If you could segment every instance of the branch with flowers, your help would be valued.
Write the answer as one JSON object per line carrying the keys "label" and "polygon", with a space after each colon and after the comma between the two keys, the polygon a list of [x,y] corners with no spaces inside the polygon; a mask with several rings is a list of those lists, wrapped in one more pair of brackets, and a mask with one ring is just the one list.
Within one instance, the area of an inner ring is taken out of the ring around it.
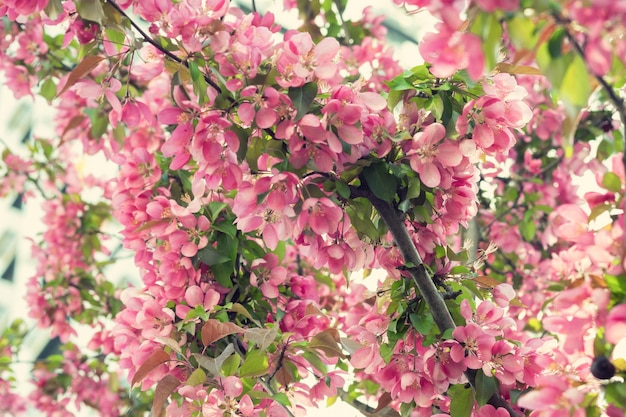
{"label": "branch with flowers", "polygon": [[[29,315],[63,341],[63,354],[37,364],[29,403],[48,416],[86,405],[104,415],[198,415],[293,416],[341,396],[353,404],[376,401],[377,407],[362,410],[403,416],[572,415],[623,414],[623,384],[618,379],[626,370],[613,348],[623,339],[624,274],[623,231],[623,136],[609,109],[592,95],[594,78],[610,96],[623,87],[623,67],[610,51],[625,51],[619,32],[624,11],[614,5],[595,15],[585,4],[500,1],[453,2],[393,1],[409,11],[424,6],[440,23],[418,45],[426,64],[403,70],[386,44],[382,19],[366,8],[359,22],[346,20],[347,1],[283,2],[300,16],[300,29],[281,31],[270,12],[243,13],[227,0],[143,1],[53,0],[41,2],[3,2],[2,68],[15,96],[40,94],[58,110],[52,139],[35,139],[22,156],[17,149],[3,152],[4,195],[24,191],[35,200],[29,181],[49,197],[43,202],[46,230],[33,248],[38,270],[28,284]],[[131,254],[141,280],[137,286],[113,285],[106,267],[113,259],[108,240],[114,235]],[[19,343],[9,330],[2,339],[8,365],[0,367],[2,412],[23,413],[9,377]],[[102,155],[118,169],[102,177],[84,176],[75,160],[83,155]],[[75,342],[77,324],[91,326],[95,333],[82,354]],[[576,177],[595,174],[600,191],[578,192]],[[366,287],[352,272],[382,273],[374,289]],[[470,221],[476,223],[476,242],[462,242]],[[72,384],[70,374],[81,373],[81,384]]]}

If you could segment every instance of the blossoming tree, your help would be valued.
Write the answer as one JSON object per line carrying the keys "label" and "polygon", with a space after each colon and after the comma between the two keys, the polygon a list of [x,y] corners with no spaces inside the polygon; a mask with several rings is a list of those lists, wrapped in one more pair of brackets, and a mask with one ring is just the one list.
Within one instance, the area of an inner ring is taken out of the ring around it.
{"label": "blossoming tree", "polygon": [[[12,365],[24,336],[22,320],[5,329],[0,344],[0,409],[3,415],[22,415],[29,406],[48,416],[72,416],[71,408],[91,407],[98,415],[209,416],[295,416],[340,397],[369,416],[623,416],[626,409],[625,361],[613,352],[626,335],[626,278],[624,256],[624,132],[626,117],[622,95],[626,76],[626,4],[617,1],[453,0],[394,0],[410,14],[425,7],[440,23],[416,48],[427,63],[413,68],[400,68],[386,43],[382,18],[365,9],[359,22],[343,18],[347,0],[284,1],[282,7],[299,11],[297,29],[283,30],[268,10],[241,11],[225,0],[1,0],[0,68],[16,97],[40,94],[56,108],[53,137],[33,139],[26,150],[4,148],[2,196],[22,193],[32,201],[43,198],[45,231],[32,246],[38,270],[28,287],[29,316],[63,342],[62,353],[33,364],[31,394],[18,393],[12,383]],[[116,288],[106,266],[115,260],[111,240],[132,252],[143,284]],[[103,155],[120,168],[106,177],[84,177],[75,163],[76,152]],[[383,270],[376,289],[367,289],[353,272]],[[76,343],[76,325],[92,326],[95,334],[83,350]],[[595,180],[595,192],[577,190],[584,175]]]}

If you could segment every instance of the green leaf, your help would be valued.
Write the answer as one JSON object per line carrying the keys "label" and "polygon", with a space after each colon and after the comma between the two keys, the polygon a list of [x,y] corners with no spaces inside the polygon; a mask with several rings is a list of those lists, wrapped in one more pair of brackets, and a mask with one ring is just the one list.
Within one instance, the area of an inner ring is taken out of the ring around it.
{"label": "green leaf", "polygon": [[364,169],[362,173],[365,181],[367,185],[374,195],[380,199],[387,202],[392,202],[396,194],[397,182],[396,177],[388,171],[386,163],[375,163]]}
{"label": "green leaf", "polygon": [[420,195],[421,191],[421,182],[419,178],[420,177],[411,177],[408,181],[408,185],[407,189],[406,198],[409,199],[417,198]]}
{"label": "green leaf", "polygon": [[482,370],[478,370],[476,377],[475,383],[476,395],[476,400],[479,406],[482,406],[486,404],[493,394],[497,393],[497,387],[495,379],[492,377],[486,376]]}
{"label": "green leaf", "polygon": [[465,263],[467,262],[469,258],[469,254],[467,250],[463,249],[462,248],[459,252],[455,252],[452,248],[448,247],[446,253],[447,251],[448,260],[458,262]]}
{"label": "green leaf", "polygon": [[288,91],[288,95],[297,111],[296,117],[293,122],[299,121],[309,110],[317,94],[318,90],[317,84],[313,82],[309,82],[300,87],[290,87]]}
{"label": "green leaf", "polygon": [[482,46],[485,59],[485,63],[488,71],[491,71],[495,66],[500,56],[501,50],[502,32],[502,28],[499,15],[495,13],[488,13],[484,12],[478,14],[473,21],[471,28],[471,31],[477,35],[482,39]]}
{"label": "green leaf", "polygon": [[235,375],[241,363],[241,357],[235,354],[227,357],[222,364],[222,373],[226,376],[230,376]]}
{"label": "green leaf", "polygon": [[503,199],[508,202],[512,202],[518,199],[519,193],[518,188],[515,186],[510,186],[505,189],[505,191],[502,196]]}
{"label": "green leaf", "polygon": [[77,2],[76,3],[76,9],[78,13],[82,19],[92,21],[97,23],[102,24],[102,20],[105,15],[100,0],[82,0]]}
{"label": "green leaf", "polygon": [[56,20],[59,14],[63,13],[63,8],[62,1],[60,0],[49,0],[47,5],[44,10],[47,16],[52,20]]}
{"label": "green leaf", "polygon": [[193,61],[188,61],[188,66],[190,73],[191,78],[193,82],[197,81],[201,76],[201,73],[197,64]]}
{"label": "green leaf", "polygon": [[553,33],[548,42],[548,51],[551,57],[556,58],[560,57],[562,54],[562,45],[565,35],[565,28],[557,28]]}
{"label": "green leaf", "polygon": [[412,79],[415,81],[426,81],[433,80],[434,76],[430,73],[428,66],[427,66],[423,64],[414,67],[408,72],[412,75]]}
{"label": "green leaf", "polygon": [[560,89],[560,96],[567,102],[578,107],[582,107],[586,106],[590,95],[592,91],[585,62],[578,54],[575,54],[565,73]]}
{"label": "green leaf", "polygon": [[208,320],[209,318],[208,314],[205,309],[203,305],[198,305],[193,309],[189,310],[184,319],[186,321],[195,320],[193,319],[199,318],[204,321]]}
{"label": "green leaf", "polygon": [[266,374],[269,368],[269,363],[268,358],[266,354],[257,350],[253,350],[248,352],[246,357],[244,361],[241,366],[239,374],[240,377],[258,377]]}
{"label": "green leaf", "polygon": [[604,176],[602,182],[602,186],[606,189],[613,192],[621,192],[622,184],[619,176],[612,172],[607,172]]}
{"label": "green leaf", "polygon": [[474,395],[474,391],[471,387],[467,388],[462,383],[449,388],[448,393],[451,397],[450,410],[450,417],[468,417],[471,415],[475,401]]}
{"label": "green leaf", "polygon": [[615,149],[614,145],[609,140],[603,139],[598,146],[597,153],[597,158],[602,161],[605,160],[612,155]]}
{"label": "green leaf", "polygon": [[626,275],[618,275],[618,276],[606,274],[604,276],[607,286],[611,292],[618,295],[626,295]]}
{"label": "green leaf", "polygon": [[233,283],[231,278],[233,271],[233,267],[230,261],[227,263],[223,263],[217,264],[211,267],[211,271],[213,274],[217,282],[221,285],[227,288],[233,288]]}
{"label": "green leaf", "polygon": [[92,119],[92,123],[90,131],[91,138],[96,139],[100,139],[104,135],[107,130],[109,123],[108,117],[104,115],[99,114]]}
{"label": "green leaf", "polygon": [[402,212],[403,213],[407,213],[410,208],[411,204],[409,200],[407,200],[409,199],[401,201],[398,205],[398,210]]}
{"label": "green leaf", "polygon": [[323,377],[327,375],[327,367],[322,361],[319,357],[318,353],[314,349],[310,349],[303,352],[302,357],[308,361],[312,366],[322,373]]}
{"label": "green leaf", "polygon": [[373,222],[371,218],[372,210],[371,203],[363,198],[359,198],[350,201],[348,206],[345,208],[349,216],[353,226],[359,235],[363,235],[368,237],[373,241],[378,240],[382,233],[379,229]]}
{"label": "green leaf", "polygon": [[524,215],[522,222],[520,222],[519,227],[520,232],[522,236],[526,241],[530,241],[534,238],[536,231],[536,226],[534,221],[532,217],[532,211],[527,211]]}
{"label": "green leaf", "polygon": [[291,403],[288,397],[285,393],[279,392],[280,393],[273,394],[272,397],[273,400],[286,407],[291,407]]}
{"label": "green leaf", "polygon": [[57,93],[57,89],[56,84],[51,78],[47,78],[42,84],[40,90],[40,95],[45,98],[48,102],[50,102],[56,97]]}
{"label": "green leaf", "polygon": [[386,362],[384,363],[389,363],[391,358],[392,357],[394,353],[395,343],[392,343],[388,344],[381,344],[380,347],[380,352],[381,358]]}
{"label": "green leaf", "polygon": [[199,251],[198,251],[197,255],[201,262],[208,266],[212,266],[230,261],[230,257],[227,256],[219,252],[211,246],[207,246]]}
{"label": "green leaf", "polygon": [[626,404],[626,384],[622,382],[614,382],[607,385],[605,390],[607,402],[615,404],[619,406]]}
{"label": "green leaf", "polygon": [[121,50],[122,46],[124,46],[126,42],[126,37],[124,33],[112,28],[109,27],[105,29],[105,31],[108,39],[116,48],[119,52]]}
{"label": "green leaf", "polygon": [[612,208],[612,205],[607,203],[603,203],[605,204],[600,204],[592,208],[589,214],[588,218],[588,222],[590,222],[594,220],[602,214],[608,211]]}
{"label": "green leaf", "polygon": [[337,192],[342,198],[347,199],[350,197],[350,189],[348,185],[344,182],[339,180],[336,180],[334,184],[335,184],[335,188]]}
{"label": "green leaf", "polygon": [[507,32],[514,46],[519,49],[524,49],[531,50],[535,47],[539,33],[539,31],[532,19],[519,13],[516,13],[513,18],[507,20]]}
{"label": "green leaf", "polygon": [[437,95],[441,98],[443,105],[443,109],[441,117],[441,123],[447,126],[451,119],[453,114],[453,105],[450,99],[449,93],[440,93]]}
{"label": "green leaf", "polygon": [[389,109],[393,111],[402,98],[404,93],[402,91],[392,90],[388,93],[387,98],[387,104]]}
{"label": "green leaf", "polygon": [[217,201],[214,201],[209,203],[207,207],[210,214],[209,218],[211,222],[215,222],[215,221],[222,211],[228,207],[229,206],[225,203]]}
{"label": "green leaf", "polygon": [[227,235],[232,238],[236,237],[237,230],[236,226],[231,222],[233,221],[226,220],[218,223],[214,223],[211,225],[212,229],[219,231]]}
{"label": "green leaf", "polygon": [[424,335],[428,335],[433,330],[434,326],[434,319],[432,315],[427,313],[423,314],[417,314],[413,313],[408,316],[413,326],[420,334]]}
{"label": "green leaf", "polygon": [[450,275],[463,274],[468,274],[472,272],[467,266],[463,265],[455,265],[450,271]]}
{"label": "green leaf", "polygon": [[202,384],[206,381],[206,373],[201,369],[203,368],[198,368],[194,370],[185,383],[185,384],[190,386],[194,386]]}
{"label": "green leaf", "polygon": [[409,403],[402,403],[400,406],[400,416],[403,417],[407,417],[411,416],[416,407],[416,405],[413,400]]}
{"label": "green leaf", "polygon": [[401,74],[403,75],[398,76],[390,81],[386,82],[386,83],[391,91],[401,91],[413,89],[416,88],[405,78],[405,74]]}
{"label": "green leaf", "polygon": [[209,100],[207,92],[207,83],[204,76],[200,75],[197,79],[193,81],[193,88],[194,94],[198,97],[198,101],[200,105],[206,104]]}
{"label": "green leaf", "polygon": [[441,94],[435,94],[434,96],[426,100],[425,105],[425,109],[430,111],[433,115],[437,121],[441,121],[444,109],[444,104],[442,100]]}

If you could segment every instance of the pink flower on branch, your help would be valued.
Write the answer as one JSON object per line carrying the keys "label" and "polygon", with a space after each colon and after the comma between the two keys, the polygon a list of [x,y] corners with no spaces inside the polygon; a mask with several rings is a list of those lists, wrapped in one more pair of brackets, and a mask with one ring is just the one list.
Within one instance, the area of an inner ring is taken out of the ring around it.
{"label": "pink flower on branch", "polygon": [[565,377],[558,375],[546,375],[538,378],[539,388],[524,394],[519,399],[517,405],[523,408],[534,410],[530,415],[534,417],[539,416],[559,417],[563,416],[576,417],[581,417],[585,416],[585,409],[582,405],[585,395],[581,390],[573,386]]}
{"label": "pink flower on branch", "polygon": [[452,346],[450,352],[450,356],[455,362],[464,363],[467,368],[478,369],[491,360],[492,354],[492,348],[496,342],[494,337],[484,332],[480,327],[473,323],[468,323],[464,326],[460,326],[456,327],[453,333],[454,338],[460,343]]}
{"label": "pink flower on branch", "polygon": [[256,86],[250,86],[243,89],[241,93],[241,97],[249,97],[251,101],[240,103],[238,110],[238,114],[240,118],[245,125],[251,125],[253,120],[259,128],[265,129],[274,125],[279,117],[275,109],[281,102],[287,99],[271,87],[266,87],[261,93]]}
{"label": "pink flower on branch", "polygon": [[620,304],[611,308],[607,317],[605,326],[606,330],[605,337],[611,343],[616,344],[626,336],[626,304]]}
{"label": "pink flower on branch", "polygon": [[472,79],[477,80],[482,76],[484,69],[484,56],[480,38],[471,33],[457,31],[457,29],[443,22],[437,24],[436,28],[438,32],[426,34],[419,46],[419,50],[425,61],[432,64],[430,70],[433,75],[440,78],[446,78],[450,77],[457,71],[461,69],[467,69],[469,74]]}
{"label": "pink flower on branch", "polygon": [[285,36],[285,47],[277,50],[277,69],[280,74],[276,81],[283,87],[298,87],[309,81],[314,77],[319,80],[330,80],[335,76],[337,69],[337,65],[334,61],[339,51],[340,46],[337,40],[333,38],[324,38],[319,44],[315,45],[309,33],[305,32],[288,31]]}
{"label": "pink flower on branch", "polygon": [[300,180],[292,173],[287,172],[281,173],[273,172],[273,175],[260,178],[255,183],[245,182],[241,185],[233,203],[233,211],[237,217],[235,222],[240,230],[247,233],[256,230],[260,231],[268,248],[274,250],[280,240],[287,240],[291,234],[296,216],[293,206],[298,201],[297,186]]}
{"label": "pink flower on branch", "polygon": [[278,286],[284,283],[287,278],[287,270],[284,266],[279,266],[279,259],[277,255],[272,253],[267,253],[264,258],[253,261],[251,266],[252,272],[250,278],[250,284],[256,287],[259,287],[265,297],[273,299],[279,296],[279,291]]}
{"label": "pink flower on branch", "polygon": [[339,227],[339,223],[344,216],[343,212],[339,206],[327,197],[320,198],[307,198],[303,203],[302,210],[297,219],[297,224],[300,231],[310,230],[320,236],[336,231]]}
{"label": "pink flower on branch", "polygon": [[141,309],[137,314],[135,323],[136,329],[140,330],[143,337],[147,339],[153,339],[158,336],[165,337],[169,337],[172,330],[172,326],[175,316],[174,311],[167,307],[163,307],[153,300],[147,300],[143,305]]}
{"label": "pink flower on branch", "polygon": [[407,153],[411,167],[420,175],[420,180],[427,186],[433,188],[439,186],[448,167],[456,167],[461,163],[463,156],[456,142],[445,139],[446,134],[444,126],[438,123],[434,123],[429,125],[422,131],[415,134],[411,143],[411,148]]}
{"label": "pink flower on branch", "polygon": [[508,74],[502,73],[484,81],[483,85],[486,95],[476,100],[469,101],[464,107],[462,115],[457,119],[456,126],[457,131],[461,136],[467,133],[472,126],[472,137],[476,144],[488,154],[506,154],[516,141],[512,129],[522,128],[532,117],[532,112],[526,103],[522,101],[528,94],[523,87],[518,85],[514,77]]}

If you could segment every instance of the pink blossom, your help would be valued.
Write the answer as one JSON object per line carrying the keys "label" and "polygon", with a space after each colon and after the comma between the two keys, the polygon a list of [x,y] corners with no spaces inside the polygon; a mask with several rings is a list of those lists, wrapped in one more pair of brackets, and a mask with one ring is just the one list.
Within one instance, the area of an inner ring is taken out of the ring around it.
{"label": "pink blossom", "polygon": [[451,356],[451,349],[455,344],[452,342],[444,341],[428,349],[424,357],[426,364],[426,368],[435,386],[436,392],[445,392],[448,388],[450,384],[459,383],[463,379],[466,368],[463,362],[454,361]]}
{"label": "pink blossom", "polygon": [[509,305],[510,301],[514,299],[516,295],[515,291],[511,285],[507,284],[500,284],[495,287],[493,291],[494,301],[501,307],[505,307]]}
{"label": "pink blossom", "polygon": [[626,337],[626,304],[620,304],[611,308],[606,319],[605,330],[605,337],[610,343],[617,344],[622,338]]}
{"label": "pink blossom", "polygon": [[499,407],[496,409],[493,405],[487,404],[478,409],[477,414],[476,412],[476,417],[509,417],[510,415],[508,411],[503,407]]}
{"label": "pink blossom", "polygon": [[280,103],[279,99],[280,95],[273,87],[267,87],[261,92],[257,92],[256,86],[251,86],[242,90],[241,97],[251,97],[251,101],[243,103],[239,105],[238,114],[244,123],[250,125],[254,119],[257,126],[262,129],[271,127],[277,121],[278,115],[275,109]]}
{"label": "pink blossom", "polygon": [[581,404],[583,402],[585,395],[582,391],[572,386],[564,377],[555,375],[546,375],[539,378],[539,388],[522,395],[519,399],[517,405],[525,409],[535,410],[532,415],[543,415],[551,417],[558,417],[566,415],[574,417],[581,417],[585,415],[585,411]]}
{"label": "pink blossom", "polygon": [[474,34],[459,31],[445,23],[441,22],[436,25],[437,33],[429,33],[425,35],[422,41],[419,45],[419,50],[425,61],[432,64],[430,70],[435,77],[443,78],[447,78],[453,75],[457,71],[461,69],[467,69],[469,74],[472,79],[477,80],[482,76],[484,69],[484,57],[480,39]]}
{"label": "pink blossom", "polygon": [[463,157],[456,143],[445,139],[445,127],[438,123],[434,123],[427,126],[422,132],[418,132],[413,138],[411,149],[408,153],[411,167],[420,175],[420,180],[428,187],[436,187],[440,185],[445,168],[458,166],[461,162]]}
{"label": "pink blossom", "polygon": [[137,314],[135,327],[142,332],[142,336],[149,340],[157,336],[168,337],[172,329],[172,325],[174,318],[174,312],[169,308],[161,307],[155,300],[147,300],[143,305],[141,309]]}
{"label": "pink blossom", "polygon": [[309,33],[305,32],[292,32],[285,34],[286,47],[280,50],[277,60],[277,68],[282,77],[276,79],[282,87],[297,87],[302,85],[311,78],[312,74],[320,80],[327,80],[333,78],[337,70],[337,65],[333,62],[339,51],[339,44],[335,38],[324,38],[319,44],[314,45]]}
{"label": "pink blossom", "polygon": [[468,323],[464,326],[460,326],[456,327],[453,333],[454,338],[460,343],[452,346],[450,352],[450,356],[456,363],[463,363],[469,368],[474,369],[478,369],[491,360],[492,352],[492,348],[496,341],[494,337],[487,334],[479,327],[476,324]]}
{"label": "pink blossom", "polygon": [[503,385],[512,385],[515,383],[517,375],[523,370],[523,358],[515,352],[513,347],[508,341],[501,339],[495,342],[491,349],[491,359],[482,366],[483,372],[487,375],[494,375]]}
{"label": "pink blossom", "polygon": [[339,222],[344,216],[343,212],[334,202],[324,196],[323,198],[309,198],[305,200],[302,206],[302,211],[298,217],[297,223],[301,230],[309,229],[319,235],[327,234],[336,231],[339,227]]}
{"label": "pink blossom", "polygon": [[252,266],[252,272],[250,278],[251,285],[260,288],[264,296],[271,298],[276,298],[279,294],[278,286],[284,283],[287,277],[287,270],[284,266],[279,266],[279,259],[277,255],[269,252],[264,258],[253,261]]}

